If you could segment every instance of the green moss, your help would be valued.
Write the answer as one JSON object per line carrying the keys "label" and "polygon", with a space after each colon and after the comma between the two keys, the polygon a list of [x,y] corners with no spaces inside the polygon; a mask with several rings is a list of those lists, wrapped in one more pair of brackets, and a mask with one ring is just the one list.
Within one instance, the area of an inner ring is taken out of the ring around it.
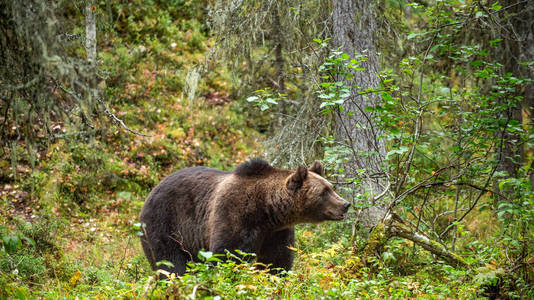
{"label": "green moss", "polygon": [[386,244],[388,238],[388,234],[386,231],[387,227],[385,223],[380,223],[375,226],[369,237],[368,242],[363,251],[362,255],[362,259],[367,262],[368,259],[381,251],[382,247]]}
{"label": "green moss", "polygon": [[441,253],[447,254],[453,257],[455,259],[451,259],[445,255],[442,257],[447,260],[448,260],[448,262],[454,265],[459,264],[463,266],[467,266],[467,263],[464,258],[463,258],[459,255],[453,252],[448,250],[441,244],[433,240],[428,240],[429,244],[430,242],[437,250],[438,248]]}
{"label": "green moss", "polygon": [[371,255],[375,252],[376,247],[380,244],[383,239],[385,235],[384,224],[380,223],[373,230],[369,238],[367,246],[365,248],[363,253],[364,257],[367,257]]}

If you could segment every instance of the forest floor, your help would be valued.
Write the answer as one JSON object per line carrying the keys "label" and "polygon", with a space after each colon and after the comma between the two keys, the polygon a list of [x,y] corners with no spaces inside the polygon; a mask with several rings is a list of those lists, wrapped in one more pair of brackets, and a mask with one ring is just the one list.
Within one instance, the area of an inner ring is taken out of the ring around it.
{"label": "forest floor", "polygon": [[[242,161],[261,152],[262,137],[249,117],[247,104],[230,98],[231,88],[235,83],[223,66],[210,65],[210,73],[202,74],[193,99],[188,98],[186,79],[192,68],[206,63],[206,48],[213,46],[213,40],[205,35],[201,24],[195,19],[176,20],[164,27],[147,21],[141,15],[148,14],[155,19],[168,17],[166,12],[152,9],[137,12],[135,17],[125,20],[118,26],[136,33],[135,38],[124,32],[104,37],[107,43],[99,45],[102,73],[107,76],[104,92],[113,111],[132,129],[152,136],[146,137],[130,134],[103,117],[102,124],[108,123],[108,127],[95,137],[76,136],[51,140],[40,154],[39,163],[32,167],[22,141],[16,147],[16,159],[11,148],[2,150],[0,164],[0,233],[5,249],[0,258],[0,299],[43,298],[47,299],[124,298],[231,299],[235,298],[290,299],[375,299],[379,298],[474,299],[480,297],[480,284],[469,270],[455,268],[434,260],[431,255],[403,240],[392,241],[387,247],[391,256],[376,260],[372,267],[364,267],[355,253],[365,245],[365,238],[351,233],[351,221],[299,226],[297,230],[296,259],[294,269],[283,277],[272,276],[245,263],[227,262],[208,269],[208,264],[194,264],[183,278],[156,280],[141,249],[136,227],[140,210],[148,193],[166,175],[185,167],[200,165],[229,170]],[[68,135],[72,129],[57,124],[60,131]],[[488,263],[487,268],[501,272]]]}

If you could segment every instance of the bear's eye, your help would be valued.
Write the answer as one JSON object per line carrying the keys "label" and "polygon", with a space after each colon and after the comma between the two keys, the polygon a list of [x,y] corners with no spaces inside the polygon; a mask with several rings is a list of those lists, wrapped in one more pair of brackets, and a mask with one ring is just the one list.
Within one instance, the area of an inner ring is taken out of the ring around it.
{"label": "bear's eye", "polygon": [[324,188],[321,194],[321,197],[325,197],[328,196],[329,193],[329,189],[328,188]]}

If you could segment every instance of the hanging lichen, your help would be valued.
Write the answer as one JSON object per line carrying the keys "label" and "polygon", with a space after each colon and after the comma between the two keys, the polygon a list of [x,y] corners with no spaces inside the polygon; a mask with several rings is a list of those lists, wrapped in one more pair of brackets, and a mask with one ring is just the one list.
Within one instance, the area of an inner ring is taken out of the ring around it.
{"label": "hanging lichen", "polygon": [[83,3],[57,0],[58,1],[31,0],[27,1],[9,0],[0,3],[0,98],[0,133],[3,152],[15,148],[9,145],[20,143],[29,149],[38,145],[45,145],[54,137],[64,132],[67,123],[79,125],[71,127],[71,130],[80,131],[84,128],[90,128],[96,115],[96,101],[88,100],[93,91],[94,72],[84,56],[82,40],[79,36],[74,34],[74,27],[84,23],[84,18],[71,18],[69,11],[83,10]]}

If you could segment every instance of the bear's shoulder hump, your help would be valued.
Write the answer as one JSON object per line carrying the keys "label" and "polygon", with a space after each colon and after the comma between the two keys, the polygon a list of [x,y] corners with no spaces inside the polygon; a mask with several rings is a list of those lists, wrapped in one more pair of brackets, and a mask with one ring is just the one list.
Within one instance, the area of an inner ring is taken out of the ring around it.
{"label": "bear's shoulder hump", "polygon": [[276,170],[270,164],[262,159],[258,158],[254,158],[242,163],[232,172],[236,175],[245,177],[258,176],[264,176],[269,174]]}

